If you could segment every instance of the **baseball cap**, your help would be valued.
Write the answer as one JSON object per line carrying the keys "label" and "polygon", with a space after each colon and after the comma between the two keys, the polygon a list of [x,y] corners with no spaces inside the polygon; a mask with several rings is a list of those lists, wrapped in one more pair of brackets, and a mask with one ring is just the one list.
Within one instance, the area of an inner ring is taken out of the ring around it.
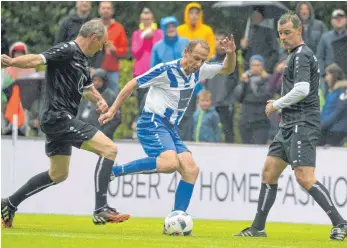
{"label": "baseball cap", "polygon": [[332,18],[341,17],[345,17],[346,16],[345,12],[341,9],[337,9],[333,11],[332,14]]}

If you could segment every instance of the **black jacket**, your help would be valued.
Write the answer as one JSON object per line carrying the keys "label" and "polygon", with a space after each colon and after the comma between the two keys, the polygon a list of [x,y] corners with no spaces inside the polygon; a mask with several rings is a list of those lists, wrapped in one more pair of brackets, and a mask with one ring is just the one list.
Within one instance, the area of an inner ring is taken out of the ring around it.
{"label": "black jacket", "polygon": [[270,75],[264,80],[257,76],[251,76],[249,71],[245,72],[249,75],[249,82],[247,83],[239,82],[234,91],[234,95],[235,99],[241,103],[241,111],[239,120],[239,124],[242,125],[256,124],[260,126],[264,125],[268,125],[269,121],[265,115],[265,108],[267,101],[272,97],[268,90],[268,82]]}
{"label": "black jacket", "polygon": [[244,58],[244,66],[247,71],[250,67],[249,62],[250,58],[254,55],[261,55],[265,60],[265,70],[270,73],[273,72],[275,66],[278,61],[279,57],[279,47],[277,39],[276,32],[272,29],[258,25],[251,25],[251,27],[248,44],[247,48],[241,52]]}
{"label": "black jacket", "polygon": [[89,16],[85,18],[81,18],[76,15],[75,15],[65,18],[60,24],[59,29],[56,35],[54,44],[57,44],[63,42],[74,40],[77,36],[82,25],[88,21],[92,18]]}

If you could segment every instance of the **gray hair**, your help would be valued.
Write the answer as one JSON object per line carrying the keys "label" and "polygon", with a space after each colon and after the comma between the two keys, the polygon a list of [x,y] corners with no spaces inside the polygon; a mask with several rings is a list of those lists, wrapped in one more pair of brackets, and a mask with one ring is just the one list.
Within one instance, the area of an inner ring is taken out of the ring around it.
{"label": "gray hair", "polygon": [[85,37],[83,38],[88,38],[92,36],[94,34],[96,34],[99,40],[105,35],[106,29],[102,22],[98,19],[94,19],[92,20],[91,20],[82,25],[82,26],[80,29],[78,36]]}
{"label": "gray hair", "polygon": [[210,47],[208,43],[204,40],[200,39],[193,39],[195,40],[191,40],[186,46],[186,51],[190,53],[192,52],[195,47],[199,44],[209,52],[210,52]]}
{"label": "gray hair", "polygon": [[299,17],[293,12],[291,11],[287,13],[282,15],[277,23],[281,26],[289,22],[292,22],[294,30],[295,29],[299,29],[297,28],[302,27],[302,23]]}

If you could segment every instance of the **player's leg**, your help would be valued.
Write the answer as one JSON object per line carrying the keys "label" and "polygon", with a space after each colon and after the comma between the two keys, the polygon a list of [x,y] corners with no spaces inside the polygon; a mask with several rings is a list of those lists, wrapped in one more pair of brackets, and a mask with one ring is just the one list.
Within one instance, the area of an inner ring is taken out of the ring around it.
{"label": "player's leg", "polygon": [[315,175],[316,146],[319,136],[319,131],[306,127],[301,126],[295,129],[295,134],[292,140],[292,145],[290,154],[294,163],[292,166],[294,170],[297,181],[314,199],[327,214],[331,221],[334,227],[331,232],[330,237],[333,240],[343,240],[347,235],[347,221],[340,215],[333,202],[326,187],[318,181]]}
{"label": "player's leg", "polygon": [[81,144],[80,148],[97,154],[100,156],[97,163],[95,170],[94,183],[95,181],[95,208],[93,220],[94,224],[105,224],[108,222],[122,222],[130,218],[130,215],[126,214],[119,213],[117,210],[112,208],[107,205],[107,191],[108,185],[112,171],[112,167],[117,154],[117,147],[114,142],[101,132],[97,131],[93,137],[89,140],[85,141]]}
{"label": "player's leg", "polygon": [[175,199],[174,210],[186,211],[189,205],[193,191],[196,180],[199,174],[199,168],[193,159],[191,152],[187,150],[178,154],[179,162],[179,166],[178,171],[181,175],[181,179],[177,187],[175,195]]}
{"label": "player's leg", "polygon": [[[19,189],[12,195],[6,199],[2,199],[1,205],[1,209],[2,221],[4,227],[11,227],[15,213],[20,203],[29,197],[51,186],[59,183],[63,181],[67,178],[68,174],[70,160],[71,150],[71,145],[67,144],[62,144],[52,141],[46,141],[46,152],[50,157],[50,169],[47,171],[38,174],[31,178]],[[55,155],[57,154],[63,154],[61,155]]]}
{"label": "player's leg", "polygon": [[262,181],[261,188],[258,200],[257,212],[254,220],[251,227],[246,228],[239,233],[233,236],[256,237],[266,237],[265,229],[265,225],[268,214],[275,201],[277,193],[278,183],[278,179],[285,168],[288,164],[288,160],[283,145],[284,142],[281,128],[275,137],[273,142],[270,146],[269,150],[262,173]]}
{"label": "player's leg", "polygon": [[136,160],[123,165],[113,166],[113,172],[116,177],[132,174],[169,173],[175,172],[179,165],[176,149],[168,128],[162,123],[160,119],[155,119],[152,114],[142,114],[137,124],[137,136],[144,150],[148,157]]}

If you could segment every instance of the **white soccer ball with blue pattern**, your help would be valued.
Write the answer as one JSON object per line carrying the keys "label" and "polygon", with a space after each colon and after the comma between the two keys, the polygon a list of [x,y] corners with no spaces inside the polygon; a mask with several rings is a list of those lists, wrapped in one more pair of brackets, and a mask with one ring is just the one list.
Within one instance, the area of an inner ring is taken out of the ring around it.
{"label": "white soccer ball with blue pattern", "polygon": [[172,211],[165,219],[164,225],[166,234],[174,236],[190,236],[193,228],[193,221],[191,216],[185,212],[183,211]]}

